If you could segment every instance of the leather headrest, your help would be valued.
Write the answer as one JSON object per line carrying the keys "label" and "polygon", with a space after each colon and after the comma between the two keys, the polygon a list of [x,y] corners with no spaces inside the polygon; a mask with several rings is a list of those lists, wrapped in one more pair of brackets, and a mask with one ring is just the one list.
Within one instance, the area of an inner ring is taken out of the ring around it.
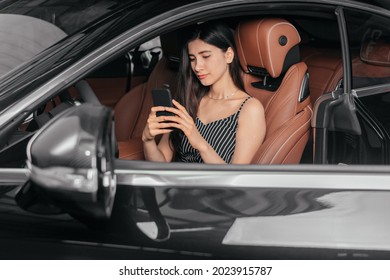
{"label": "leather headrest", "polygon": [[369,64],[383,66],[390,66],[390,46],[388,43],[381,41],[368,41],[370,42],[365,42],[362,46],[360,52],[360,57],[362,61]]}
{"label": "leather headrest", "polygon": [[[237,27],[235,34],[238,55],[241,66],[246,73],[251,73],[252,67],[265,69],[271,77],[275,78],[280,76],[282,72],[287,70],[285,65],[286,57],[290,50],[300,42],[300,37],[298,32],[294,26],[286,20],[278,18],[267,18],[241,23]],[[298,59],[299,61],[299,53],[297,53]],[[295,59],[292,60],[296,63]]]}

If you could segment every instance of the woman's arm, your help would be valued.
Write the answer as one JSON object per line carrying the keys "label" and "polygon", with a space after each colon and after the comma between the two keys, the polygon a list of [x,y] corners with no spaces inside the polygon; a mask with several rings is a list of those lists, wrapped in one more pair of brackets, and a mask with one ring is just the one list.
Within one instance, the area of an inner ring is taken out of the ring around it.
{"label": "woman's arm", "polygon": [[[166,107],[152,107],[145,127],[143,131],[142,137],[145,159],[150,161],[163,162],[170,162],[173,157],[173,152],[169,144],[169,133],[172,131],[169,124],[163,122],[163,117],[157,117],[156,114],[157,111],[164,111]],[[163,134],[158,146],[156,142],[155,137],[160,134]]]}
{"label": "woman's arm", "polygon": [[266,123],[265,118],[264,109],[261,103],[256,98],[252,98],[245,104],[241,111],[239,116],[237,132],[236,137],[236,144],[235,151],[233,155],[232,164],[249,164],[257,151],[263,142],[265,137],[266,131]]}

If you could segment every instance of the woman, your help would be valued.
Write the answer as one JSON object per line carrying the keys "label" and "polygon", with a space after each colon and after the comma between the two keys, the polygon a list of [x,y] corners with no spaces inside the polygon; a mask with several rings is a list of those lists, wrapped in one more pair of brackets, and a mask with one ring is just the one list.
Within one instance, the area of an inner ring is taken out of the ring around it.
{"label": "woman", "polygon": [[[257,150],[264,140],[266,129],[263,105],[256,99],[249,96],[244,90],[239,63],[235,48],[233,31],[224,24],[206,23],[197,27],[185,45],[182,55],[179,83],[177,91],[178,95],[173,102],[175,108],[158,106],[152,108],[142,136],[145,158],[152,161],[169,162],[173,160],[185,162],[199,162],[221,164],[225,163],[240,164],[249,164]],[[175,116],[156,116],[156,111],[165,111],[173,112]],[[161,140],[157,146],[155,139],[156,135],[162,135]]]}

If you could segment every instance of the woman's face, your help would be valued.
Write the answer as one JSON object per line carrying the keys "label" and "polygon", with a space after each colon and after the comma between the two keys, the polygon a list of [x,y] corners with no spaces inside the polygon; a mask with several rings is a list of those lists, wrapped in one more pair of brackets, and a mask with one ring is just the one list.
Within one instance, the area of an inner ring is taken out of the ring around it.
{"label": "woman's face", "polygon": [[229,75],[229,71],[228,64],[232,62],[234,54],[230,47],[225,53],[219,48],[213,45],[207,43],[199,39],[195,39],[195,40],[188,43],[189,58],[193,72],[195,73],[199,80],[204,86],[208,86],[212,85],[217,82],[223,77]]}

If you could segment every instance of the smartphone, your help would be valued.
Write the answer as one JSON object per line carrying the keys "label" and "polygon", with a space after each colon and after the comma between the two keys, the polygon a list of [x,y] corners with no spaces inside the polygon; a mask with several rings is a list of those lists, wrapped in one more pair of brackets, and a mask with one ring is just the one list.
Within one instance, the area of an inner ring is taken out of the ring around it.
{"label": "smartphone", "polygon": [[[156,106],[173,107],[171,94],[169,89],[167,88],[156,88],[152,90],[152,94],[153,102],[154,106]],[[156,112],[157,117],[158,116],[173,116],[175,115],[171,112],[165,111],[160,111]]]}

